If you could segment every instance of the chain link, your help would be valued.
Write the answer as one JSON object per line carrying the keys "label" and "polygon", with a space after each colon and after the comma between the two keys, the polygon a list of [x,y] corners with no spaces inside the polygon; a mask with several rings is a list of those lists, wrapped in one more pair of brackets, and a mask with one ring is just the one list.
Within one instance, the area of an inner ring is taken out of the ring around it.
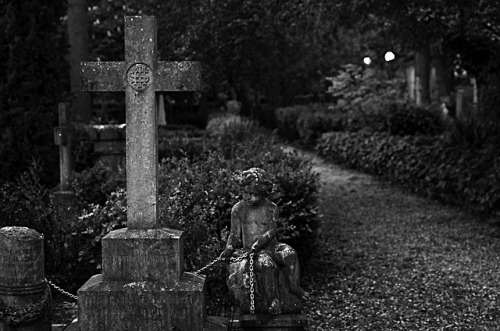
{"label": "chain link", "polygon": [[49,280],[45,279],[47,283],[51,286],[56,290],[64,295],[65,295],[71,298],[71,299],[78,300],[78,298],[77,296],[70,293],[64,290]]}
{"label": "chain link", "polygon": [[201,273],[212,266],[222,260],[221,259],[220,255],[219,257],[215,259],[209,263],[205,266],[198,270],[193,272],[193,273],[197,275]]}
{"label": "chain link", "polygon": [[[249,262],[250,284],[250,311],[252,315],[255,314],[255,288],[254,265],[254,257],[255,251],[251,250],[246,252],[246,253],[239,257],[234,258],[232,257],[229,259],[231,263],[235,263],[240,262],[249,257]],[[193,272],[193,273],[197,275],[201,273],[223,259],[220,256],[203,267],[198,270]]]}
{"label": "chain link", "polygon": [[249,267],[250,273],[250,311],[253,316],[255,313],[255,293],[254,283],[255,285],[254,276],[254,253],[253,251],[249,254],[250,256],[249,263],[250,263]]}
{"label": "chain link", "polygon": [[16,309],[12,307],[4,306],[0,306],[0,320],[5,321],[8,325],[17,326],[21,326],[29,324],[39,319],[46,310],[47,306],[50,305],[50,289],[47,285],[43,294],[38,302],[30,304],[20,309]]}
{"label": "chain link", "polygon": [[250,255],[251,251],[247,251],[246,253],[239,257],[234,258],[232,257],[230,258],[230,262],[233,263],[241,262],[242,261],[248,257]]}

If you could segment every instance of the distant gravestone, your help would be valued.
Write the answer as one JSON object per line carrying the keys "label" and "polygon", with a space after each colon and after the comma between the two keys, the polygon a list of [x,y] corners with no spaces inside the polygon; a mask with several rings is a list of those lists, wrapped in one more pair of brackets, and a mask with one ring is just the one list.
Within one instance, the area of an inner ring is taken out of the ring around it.
{"label": "distant gravestone", "polygon": [[16,330],[29,331],[42,331],[51,329],[50,316],[50,290],[45,282],[44,261],[44,236],[36,231],[25,227],[12,226],[0,228],[0,331],[12,331]]}
{"label": "distant gravestone", "polygon": [[60,162],[59,170],[60,172],[60,180],[59,189],[52,194],[52,198],[58,214],[65,220],[69,221],[71,219],[76,217],[76,210],[74,205],[75,201],[73,192],[69,190],[69,181],[71,173],[73,170],[73,162],[71,148],[72,138],[71,111],[70,106],[66,103],[59,103],[58,107],[59,119],[59,126],[54,129],[54,145],[59,146]]}
{"label": "distant gravestone", "polygon": [[60,191],[67,191],[69,186],[69,179],[73,166],[71,151],[71,140],[72,136],[71,119],[71,113],[68,104],[64,103],[59,103],[58,107],[59,119],[59,126],[54,129],[54,141],[55,145],[59,146],[60,160]]}
{"label": "distant gravestone", "polygon": [[156,60],[156,25],[154,17],[148,16],[125,17],[125,62],[82,62],[82,89],[88,91],[126,91],[126,165],[127,187],[127,228],[113,231],[102,239],[103,273],[92,277],[78,292],[80,330],[203,330],[205,319],[204,277],[184,272],[183,241],[183,232],[159,227],[158,220],[158,184],[157,177],[158,155],[158,117],[155,106],[155,91],[194,91],[200,88],[200,64],[195,62],[162,62]]}

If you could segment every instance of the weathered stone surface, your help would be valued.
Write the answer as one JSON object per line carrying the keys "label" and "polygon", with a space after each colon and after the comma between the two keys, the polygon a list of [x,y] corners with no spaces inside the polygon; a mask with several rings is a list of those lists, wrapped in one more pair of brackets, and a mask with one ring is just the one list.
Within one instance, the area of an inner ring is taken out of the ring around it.
{"label": "weathered stone surface", "polygon": [[[144,281],[136,282],[114,282],[105,281],[102,275],[93,276],[78,292],[80,313],[79,320],[80,330],[104,331],[115,330],[153,331],[158,330],[203,330],[205,316],[204,277],[198,276],[185,272],[177,283]],[[81,314],[83,311],[92,313]]]}
{"label": "weathered stone surface", "polygon": [[[284,243],[280,243],[277,238],[278,218],[278,206],[266,197],[271,191],[273,184],[263,169],[257,168],[251,168],[235,175],[235,179],[240,186],[243,199],[234,205],[231,211],[231,227],[225,250],[221,253],[221,258],[229,258],[232,254],[233,259],[229,266],[229,274],[227,282],[230,292],[234,297],[243,311],[253,313],[266,313],[275,315],[285,313],[300,313],[302,306],[301,301],[309,299],[310,295],[300,287],[300,268],[297,254],[293,248]],[[241,243],[243,248],[234,251]],[[253,294],[255,298],[254,303],[250,298]]]}
{"label": "weathered stone surface", "polygon": [[158,229],[158,187],[157,178],[158,156],[158,124],[155,101],[155,90],[169,88],[185,91],[199,86],[199,64],[184,62],[169,64],[157,62],[155,17],[148,16],[125,17],[125,61],[108,63],[90,62],[82,63],[82,89],[89,91],[125,91],[126,113],[127,229],[114,231],[103,239],[103,275],[94,276],[79,291],[79,325],[81,330],[203,330],[205,315],[204,278],[183,272],[183,241],[181,232],[167,229]]}
{"label": "weathered stone surface", "polygon": [[124,62],[113,62],[81,62],[81,91],[123,91],[125,86],[122,76],[126,65]]}
{"label": "weathered stone surface", "polygon": [[184,258],[183,252],[184,242],[183,232],[165,228],[159,229],[147,229],[135,230],[123,229],[112,231],[102,239],[103,257],[103,274],[106,280],[123,281],[155,281],[174,282],[179,280],[183,272]]}
{"label": "weathered stone surface", "polygon": [[291,314],[273,315],[265,314],[261,315],[257,314],[255,315],[243,315],[236,318],[231,321],[232,329],[236,331],[250,330],[269,331],[301,331],[308,325],[308,321],[305,316],[298,314]]}
{"label": "weathered stone surface", "polygon": [[[270,276],[261,274],[265,270],[254,273],[255,289],[255,313],[268,313],[274,299],[278,299],[281,314],[297,314],[301,312],[303,306],[302,301],[290,292],[288,279],[287,279],[282,267],[276,265],[275,274]],[[250,281],[249,260],[245,259],[239,262],[229,264],[228,269],[228,275],[227,284],[230,292],[236,300],[239,306],[244,313],[251,313],[250,302]],[[273,282],[276,289],[276,295],[273,296],[266,292],[262,282]],[[242,254],[235,254],[234,257],[240,256]]]}
{"label": "weathered stone surface", "polygon": [[224,317],[208,316],[206,316],[205,324],[203,330],[204,331],[226,331],[230,329],[228,327],[229,323],[229,319]]}
{"label": "weathered stone surface", "polygon": [[[0,318],[0,331],[11,331],[18,330],[29,331],[50,330],[50,291],[45,284],[43,235],[32,229],[13,226],[0,228],[0,310],[9,309],[10,313],[3,317],[7,319]],[[16,315],[11,312],[20,312],[27,308],[31,305],[36,305],[36,309],[29,310],[33,313],[33,319],[26,320],[26,314]],[[29,321],[24,326],[11,325],[18,321],[18,316],[23,320]]]}
{"label": "weathered stone surface", "polygon": [[4,227],[0,229],[0,286],[13,287],[36,287],[45,284],[43,235],[32,229],[21,227],[11,226],[13,227]]}

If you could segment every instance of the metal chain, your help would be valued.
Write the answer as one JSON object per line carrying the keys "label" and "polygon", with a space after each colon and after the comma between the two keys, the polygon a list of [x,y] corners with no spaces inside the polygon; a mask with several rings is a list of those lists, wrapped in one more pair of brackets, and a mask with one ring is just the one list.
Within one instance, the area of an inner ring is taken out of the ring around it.
{"label": "metal chain", "polygon": [[243,261],[245,259],[250,255],[251,251],[249,251],[247,252],[241,256],[240,257],[236,257],[236,258],[231,257],[230,260],[231,263],[235,263]]}
{"label": "metal chain", "polygon": [[[254,256],[255,252],[252,250],[247,252],[241,256],[236,258],[231,257],[230,260],[231,263],[235,263],[240,262],[249,257],[250,284],[250,311],[252,315],[255,314],[255,290],[254,267]],[[205,266],[198,270],[193,272],[193,273],[197,275],[201,273],[215,264],[222,260],[220,256],[219,256]]]}
{"label": "metal chain", "polygon": [[50,302],[50,289],[47,285],[44,293],[38,302],[31,304],[19,309],[14,308],[6,306],[0,306],[0,320],[5,322],[9,325],[16,326],[21,326],[29,324],[39,319],[46,309]]}
{"label": "metal chain", "polygon": [[211,267],[222,259],[221,258],[219,255],[219,257],[215,259],[209,263],[205,266],[198,270],[193,272],[193,273],[197,275],[201,273],[207,269]]}
{"label": "metal chain", "polygon": [[[220,256],[218,257],[209,263],[205,266],[193,272],[193,273],[198,275],[199,274],[203,272],[207,269],[211,267],[215,264],[223,260],[222,259]],[[251,251],[246,252],[246,253],[239,257],[233,258],[235,257],[232,257],[228,260],[232,263],[235,263],[240,262],[247,258],[251,253]]]}
{"label": "metal chain", "polygon": [[250,276],[250,311],[253,316],[255,313],[255,298],[254,291],[255,293],[254,282],[254,253],[253,250],[250,254],[249,264]]}
{"label": "metal chain", "polygon": [[77,296],[70,293],[64,290],[49,280],[45,279],[47,283],[53,287],[56,290],[64,295],[65,295],[71,298],[71,299],[78,300],[78,298]]}

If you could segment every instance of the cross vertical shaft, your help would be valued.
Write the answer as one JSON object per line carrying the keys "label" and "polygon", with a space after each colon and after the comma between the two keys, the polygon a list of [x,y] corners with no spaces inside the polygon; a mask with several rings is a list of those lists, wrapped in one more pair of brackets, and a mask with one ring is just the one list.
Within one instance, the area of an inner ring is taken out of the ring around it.
{"label": "cross vertical shaft", "polygon": [[127,226],[130,229],[158,228],[158,200],[157,167],[158,162],[157,139],[157,113],[155,107],[154,75],[156,64],[156,35],[155,18],[151,16],[143,17],[125,17],[125,61],[129,69],[126,74],[128,83],[125,88],[126,100],[126,144],[127,148],[126,157],[127,185]]}

